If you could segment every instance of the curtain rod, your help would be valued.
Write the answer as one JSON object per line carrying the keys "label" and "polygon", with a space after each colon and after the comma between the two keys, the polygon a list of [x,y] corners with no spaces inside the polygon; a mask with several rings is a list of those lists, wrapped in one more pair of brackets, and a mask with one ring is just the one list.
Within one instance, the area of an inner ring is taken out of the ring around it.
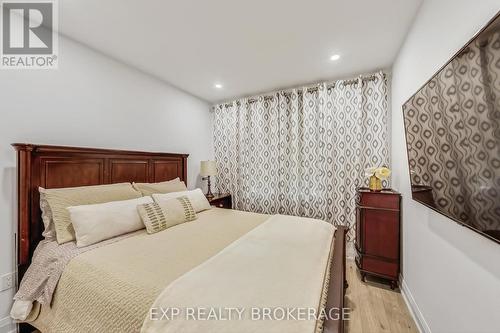
{"label": "curtain rod", "polygon": [[[341,82],[344,86],[349,85],[353,85],[358,83],[360,78],[362,82],[375,81],[377,75],[374,74],[370,75],[353,79],[341,81],[337,81],[327,86],[328,91],[329,90],[333,89],[336,85]],[[318,91],[318,86],[313,86],[315,87],[310,87],[306,89],[306,93],[312,93]],[[272,95],[263,95],[264,100],[271,100],[275,97],[275,93]],[[246,102],[250,104],[259,100],[256,98],[249,98]],[[232,106],[232,103],[220,103],[227,107]],[[286,95],[290,95],[292,91],[282,91]],[[240,105],[241,101],[236,101],[236,105]],[[383,77],[385,80],[386,74],[382,72]],[[296,93],[302,94],[301,89]]]}

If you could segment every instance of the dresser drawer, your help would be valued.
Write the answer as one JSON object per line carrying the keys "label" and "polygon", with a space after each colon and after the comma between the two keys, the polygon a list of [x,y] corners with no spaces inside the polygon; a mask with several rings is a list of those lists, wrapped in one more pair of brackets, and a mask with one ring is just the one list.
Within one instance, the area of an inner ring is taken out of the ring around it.
{"label": "dresser drawer", "polygon": [[373,207],[381,209],[391,209],[400,210],[400,195],[395,195],[373,192],[375,193],[363,193],[359,194],[358,200],[358,205],[366,207]]}
{"label": "dresser drawer", "polygon": [[227,194],[219,194],[209,199],[209,202],[211,206],[216,206],[214,207],[230,209],[232,208],[232,200],[231,195]]}
{"label": "dresser drawer", "polygon": [[231,204],[227,201],[218,201],[211,204],[214,206],[220,208],[226,208],[230,209],[231,208]]}

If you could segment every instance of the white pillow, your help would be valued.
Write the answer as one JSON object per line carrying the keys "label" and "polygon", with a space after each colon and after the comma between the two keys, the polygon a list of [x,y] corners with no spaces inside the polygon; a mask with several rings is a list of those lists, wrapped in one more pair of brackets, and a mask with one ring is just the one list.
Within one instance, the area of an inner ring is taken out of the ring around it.
{"label": "white pillow", "polygon": [[211,209],[211,206],[207,199],[201,190],[202,189],[196,189],[189,191],[175,192],[160,194],[152,194],[153,199],[158,203],[172,199],[178,197],[187,196],[190,202],[196,213],[206,210]]}
{"label": "white pillow", "polygon": [[141,218],[137,210],[137,206],[142,204],[154,202],[151,197],[139,197],[141,198],[119,201],[115,201],[99,204],[72,206],[67,208],[69,212],[71,220],[76,236],[77,247],[83,247],[117,236],[144,228]]}

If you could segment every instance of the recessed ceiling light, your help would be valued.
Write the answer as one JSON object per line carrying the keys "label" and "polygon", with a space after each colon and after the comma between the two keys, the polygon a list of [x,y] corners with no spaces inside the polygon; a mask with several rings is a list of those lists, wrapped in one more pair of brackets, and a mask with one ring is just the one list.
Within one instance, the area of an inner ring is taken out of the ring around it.
{"label": "recessed ceiling light", "polygon": [[217,83],[213,86],[215,86],[215,88],[220,89],[224,86],[221,85],[223,84]]}
{"label": "recessed ceiling light", "polygon": [[335,61],[340,59],[340,55],[339,54],[335,54],[331,56],[330,59],[330,60]]}

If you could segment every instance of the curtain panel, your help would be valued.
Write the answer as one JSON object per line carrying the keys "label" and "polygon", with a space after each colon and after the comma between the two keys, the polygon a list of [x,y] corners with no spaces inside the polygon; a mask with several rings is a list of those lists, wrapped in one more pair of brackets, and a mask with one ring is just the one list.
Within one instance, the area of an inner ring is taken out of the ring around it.
{"label": "curtain panel", "polygon": [[339,225],[353,226],[355,218],[355,204],[356,188],[366,184],[364,170],[371,166],[389,165],[387,82],[383,73],[376,73],[368,80],[359,79],[346,81],[337,81],[332,84],[321,83],[316,90],[312,91],[306,87],[289,91],[281,91],[268,95],[242,99],[214,106],[214,146],[218,172],[216,187],[218,191],[232,193],[234,209],[271,214],[284,214],[317,218]]}

